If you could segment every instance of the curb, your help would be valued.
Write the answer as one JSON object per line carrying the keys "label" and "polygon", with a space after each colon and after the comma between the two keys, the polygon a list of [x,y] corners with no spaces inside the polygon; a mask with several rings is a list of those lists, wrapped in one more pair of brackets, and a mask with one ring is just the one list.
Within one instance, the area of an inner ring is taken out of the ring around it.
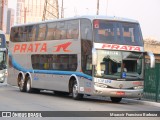
{"label": "curb", "polygon": [[123,98],[123,100],[124,100],[137,103],[140,104],[153,106],[160,107],[160,103],[156,102],[147,101],[142,99],[142,100],[131,99]]}

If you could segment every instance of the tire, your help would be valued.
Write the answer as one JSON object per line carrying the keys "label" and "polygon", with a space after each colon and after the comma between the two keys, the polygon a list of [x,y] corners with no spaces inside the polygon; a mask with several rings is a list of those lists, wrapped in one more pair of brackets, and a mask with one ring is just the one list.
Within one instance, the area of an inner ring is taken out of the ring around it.
{"label": "tire", "polygon": [[27,77],[26,84],[26,92],[30,93],[34,91],[33,90],[31,87],[31,82],[30,77]]}
{"label": "tire", "polygon": [[40,89],[31,88],[31,82],[30,77],[27,77],[26,84],[26,92],[29,93],[40,93]]}
{"label": "tire", "polygon": [[83,94],[79,94],[78,91],[78,85],[76,79],[73,83],[72,88],[72,98],[76,100],[82,99],[83,98]]}
{"label": "tire", "polygon": [[23,78],[21,77],[17,78],[19,79],[18,82],[19,90],[22,92],[26,92],[26,84]]}
{"label": "tire", "polygon": [[123,99],[120,97],[111,97],[111,101],[114,103],[118,103]]}

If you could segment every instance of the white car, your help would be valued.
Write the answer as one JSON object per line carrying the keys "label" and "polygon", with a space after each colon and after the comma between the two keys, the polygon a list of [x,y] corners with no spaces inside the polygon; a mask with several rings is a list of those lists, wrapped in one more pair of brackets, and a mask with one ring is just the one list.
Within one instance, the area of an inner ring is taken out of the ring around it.
{"label": "white car", "polygon": [[1,70],[0,73],[0,83],[2,83],[7,79],[8,73],[6,69],[5,70]]}

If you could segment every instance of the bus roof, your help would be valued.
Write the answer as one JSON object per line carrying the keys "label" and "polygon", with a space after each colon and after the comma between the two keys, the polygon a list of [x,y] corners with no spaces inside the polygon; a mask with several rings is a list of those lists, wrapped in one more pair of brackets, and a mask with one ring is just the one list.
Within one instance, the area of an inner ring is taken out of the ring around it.
{"label": "bus roof", "polygon": [[89,19],[92,21],[95,19],[109,20],[114,21],[130,22],[134,23],[138,23],[138,21],[136,20],[126,18],[118,17],[112,16],[114,17],[109,16],[105,16],[96,15],[92,16],[78,16],[69,18],[65,18],[52,20],[48,20],[39,22],[29,23],[23,24],[19,24],[12,27],[25,26],[26,26],[38,24],[45,23],[60,21],[69,20],[80,19],[84,18]]}

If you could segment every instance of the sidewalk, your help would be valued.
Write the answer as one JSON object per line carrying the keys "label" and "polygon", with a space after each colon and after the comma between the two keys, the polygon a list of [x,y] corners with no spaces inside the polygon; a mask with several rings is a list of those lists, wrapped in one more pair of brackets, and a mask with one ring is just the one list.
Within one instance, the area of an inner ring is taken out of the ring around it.
{"label": "sidewalk", "polygon": [[[153,106],[160,107],[160,103],[152,101],[148,101],[150,100],[147,101],[146,99],[143,98],[140,100],[136,98],[123,98],[121,102],[124,103],[133,103],[147,105]],[[110,98],[110,97],[96,96],[85,96],[84,98],[94,99],[98,100],[102,100],[111,101]]]}

